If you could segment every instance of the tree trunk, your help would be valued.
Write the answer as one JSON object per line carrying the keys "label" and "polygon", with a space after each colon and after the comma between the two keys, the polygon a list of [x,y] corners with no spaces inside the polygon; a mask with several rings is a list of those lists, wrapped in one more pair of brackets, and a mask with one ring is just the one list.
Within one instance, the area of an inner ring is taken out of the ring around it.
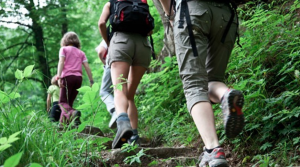
{"label": "tree trunk", "polygon": [[[38,63],[38,67],[43,75],[42,76],[42,81],[44,82],[44,86],[47,88],[50,86],[51,82],[50,82],[52,77],[50,75],[50,71],[48,61],[47,63],[48,57],[45,51],[44,36],[42,26],[38,23],[40,22],[39,18],[40,18],[38,14],[36,13],[35,8],[34,2],[31,0],[30,1],[30,3],[25,5],[25,6],[29,13],[29,17],[31,18],[32,22],[32,29],[35,42],[35,47],[37,51]],[[44,94],[44,99],[46,99],[46,91]]]}

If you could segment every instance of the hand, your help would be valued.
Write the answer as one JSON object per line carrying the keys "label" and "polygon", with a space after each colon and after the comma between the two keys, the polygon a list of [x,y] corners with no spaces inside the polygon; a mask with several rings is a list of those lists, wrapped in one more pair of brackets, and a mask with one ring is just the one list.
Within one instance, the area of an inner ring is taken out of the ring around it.
{"label": "hand", "polygon": [[65,87],[64,86],[63,83],[62,83],[60,78],[56,81],[58,82],[58,86],[61,88]]}
{"label": "hand", "polygon": [[91,88],[94,83],[94,81],[92,80],[90,80],[90,86]]}
{"label": "hand", "polygon": [[169,20],[171,27],[173,27],[173,24],[174,20]]}

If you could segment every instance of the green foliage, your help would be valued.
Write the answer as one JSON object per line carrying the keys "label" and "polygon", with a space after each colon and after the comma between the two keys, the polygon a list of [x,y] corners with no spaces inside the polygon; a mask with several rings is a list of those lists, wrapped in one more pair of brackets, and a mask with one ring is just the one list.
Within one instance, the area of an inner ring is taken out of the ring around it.
{"label": "green foliage", "polygon": [[8,139],[5,137],[0,138],[0,152],[1,152],[10,147],[11,147],[11,143],[12,143],[20,138],[16,137],[19,133],[20,134],[21,131],[20,131],[15,133],[11,135],[10,135]]}
{"label": "green foliage", "polygon": [[[105,138],[100,140],[93,140],[93,135],[84,139],[76,138],[74,136],[77,131],[81,131],[86,123],[85,121],[78,129],[69,130],[70,126],[66,128],[64,132],[59,131],[58,125],[49,121],[43,108],[38,108],[34,105],[26,105],[27,102],[34,103],[36,99],[29,99],[26,96],[27,100],[18,101],[12,98],[4,101],[4,105],[1,106],[0,115],[1,132],[0,141],[1,154],[0,155],[0,164],[4,164],[4,166],[30,166],[34,167],[43,166],[66,166],[66,164],[72,164],[72,166],[82,166],[87,160],[89,161],[96,157],[101,160],[101,157],[94,152],[100,152],[103,148],[102,143],[112,139]],[[17,82],[16,88],[13,93],[17,94],[18,90],[17,88],[26,83],[23,77],[24,82]],[[1,100],[3,104],[3,98],[8,97],[7,93],[1,91]],[[95,87],[89,88],[93,91],[97,92],[99,87],[96,83]],[[92,153],[91,155],[81,156],[88,151]],[[99,147],[94,147],[96,143]],[[9,136],[8,140],[5,136]],[[30,65],[31,70],[27,71],[33,71]]]}
{"label": "green foliage", "polygon": [[14,167],[18,165],[23,153],[24,152],[19,152],[21,153],[18,153],[12,156],[5,161],[4,166],[5,167]]}
{"label": "green foliage", "polygon": [[[183,93],[182,84],[178,74],[178,68],[176,58],[165,57],[165,61],[166,63],[162,65],[162,71],[156,73],[152,73],[144,75],[138,90],[138,95],[135,100],[138,107],[138,110],[140,113],[139,121],[141,122],[140,126],[148,133],[143,134],[152,139],[154,144],[158,144],[162,142],[162,140],[168,141],[167,144],[173,144],[176,142],[183,144],[190,144],[191,140],[185,140],[191,138],[195,139],[196,133],[192,133],[197,131],[195,126],[191,127],[190,123],[193,122],[187,110],[185,98]],[[158,63],[154,61],[153,64]],[[152,122],[155,121],[155,124]]]}
{"label": "green foliage", "polygon": [[[299,122],[300,104],[298,99],[300,98],[299,85],[299,66],[300,62],[299,51],[300,50],[299,43],[300,41],[298,27],[300,18],[296,17],[300,6],[298,1],[289,1],[278,7],[269,4],[251,5],[244,11],[240,9],[239,13],[244,13],[241,30],[242,31],[240,40],[243,48],[235,47],[228,67],[227,83],[233,87],[242,90],[245,94],[245,108],[246,124],[244,132],[241,136],[242,141],[237,139],[232,142],[238,145],[238,149],[247,148],[247,151],[252,152],[259,150],[261,154],[267,153],[273,150],[274,152],[266,156],[262,156],[258,163],[262,166],[270,165],[270,162],[274,162],[280,154],[284,157],[283,152],[288,153],[299,147],[299,143],[297,139],[299,132]],[[279,164],[284,165],[289,165],[296,162],[292,160],[290,161],[280,161]],[[279,143],[287,143],[284,152]],[[258,160],[255,155],[252,160]],[[296,141],[295,143],[290,141]]]}
{"label": "green foliage", "polygon": [[[145,152],[143,152],[147,150],[142,149],[134,155],[126,157],[124,160],[125,163],[128,164],[132,165],[132,164],[136,163],[141,164],[141,160],[140,159],[142,156],[146,156]],[[122,149],[121,147],[122,152],[136,152],[137,147],[138,149],[138,144],[137,146],[134,142],[130,144],[127,143],[123,144]]]}

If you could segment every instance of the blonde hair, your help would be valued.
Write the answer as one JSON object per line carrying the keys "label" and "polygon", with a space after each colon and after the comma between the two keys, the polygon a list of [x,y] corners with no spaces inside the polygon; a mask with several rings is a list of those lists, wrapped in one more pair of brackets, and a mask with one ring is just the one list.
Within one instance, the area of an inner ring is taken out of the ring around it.
{"label": "blonde hair", "polygon": [[61,47],[65,46],[69,46],[70,45],[75,47],[79,49],[80,49],[80,41],[77,34],[74,32],[67,32],[67,34],[66,32],[61,40]]}
{"label": "blonde hair", "polygon": [[57,75],[54,75],[51,80],[51,84],[53,85],[57,85],[58,87],[58,83],[56,79]]}

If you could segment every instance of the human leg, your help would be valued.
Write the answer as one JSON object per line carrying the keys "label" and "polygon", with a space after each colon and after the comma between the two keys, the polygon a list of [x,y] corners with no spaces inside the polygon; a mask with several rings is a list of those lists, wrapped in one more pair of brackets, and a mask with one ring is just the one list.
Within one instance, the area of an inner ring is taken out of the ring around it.
{"label": "human leg", "polygon": [[61,112],[61,110],[59,106],[57,100],[55,103],[54,101],[51,109],[51,110],[49,114],[50,121],[53,122],[58,122],[60,118]]}
{"label": "human leg", "polygon": [[[69,123],[72,115],[72,117],[80,117],[80,115],[81,115],[79,111],[75,112],[75,113],[73,112],[76,111],[72,108],[73,104],[74,101],[78,93],[77,89],[80,88],[82,81],[82,77],[80,76],[67,76],[61,79],[64,86],[65,87],[61,88],[60,94],[60,98],[59,102],[60,106],[62,112],[61,113],[60,122],[65,123]],[[73,113],[74,113],[76,115],[73,115]],[[77,121],[78,123],[81,121]]]}
{"label": "human leg", "polygon": [[138,130],[138,115],[137,108],[134,101],[134,98],[136,90],[140,82],[140,81],[146,70],[146,68],[141,66],[131,66],[129,74],[128,83],[128,95],[127,93],[129,107],[128,108],[128,114],[131,121],[131,125],[133,129],[133,135],[130,139],[129,142],[132,143],[133,141],[137,144],[140,144],[138,143],[137,143],[139,139]]}
{"label": "human leg", "polygon": [[116,124],[117,114],[115,111],[114,98],[112,94],[113,90],[112,85],[111,74],[111,70],[109,66],[107,65],[104,66],[104,71],[103,73],[101,86],[100,91],[100,95],[102,100],[105,104],[108,112],[110,113],[111,117],[109,124],[109,128],[113,128],[112,129],[116,128]]}
{"label": "human leg", "polygon": [[[121,78],[127,79],[128,77],[129,67],[130,67],[128,63],[124,62],[113,62],[111,65],[111,71],[112,81],[115,87],[114,90],[114,99],[116,110],[118,114],[117,125],[117,133],[114,139],[112,144],[112,148],[119,148],[123,145],[122,144],[126,143],[128,139],[132,136],[132,129],[130,124],[130,120],[128,117],[127,111],[128,107],[127,90],[127,83]],[[121,90],[118,89],[119,85],[123,85]]]}
{"label": "human leg", "polygon": [[224,155],[220,160],[215,157],[207,161],[206,157],[212,155],[213,152],[219,148],[219,143],[216,131],[213,112],[209,97],[208,96],[208,77],[206,67],[207,49],[209,48],[210,34],[213,23],[212,17],[213,18],[211,9],[208,4],[212,2],[196,1],[189,1],[188,6],[190,15],[193,25],[193,29],[198,55],[194,57],[193,51],[191,47],[189,33],[186,24],[186,19],[184,24],[183,29],[179,28],[180,21],[179,21],[180,12],[176,14],[174,28],[174,32],[176,52],[180,76],[182,80],[185,96],[187,100],[187,106],[192,116],[197,128],[206,148],[205,155],[200,157],[201,161],[200,165],[202,166],[206,164],[206,163],[228,166]]}
{"label": "human leg", "polygon": [[102,100],[105,104],[107,108],[107,111],[111,114],[115,107],[114,102],[114,98],[112,94],[113,92],[112,83],[111,74],[111,70],[109,66],[105,65],[103,74],[102,79],[100,91],[100,95]]}
{"label": "human leg", "polygon": [[[128,90],[126,81],[123,79],[128,79],[128,75],[130,66],[128,63],[124,62],[113,62],[111,66],[111,74],[112,80],[114,87],[114,101],[116,110],[118,114],[125,113],[127,113],[128,105],[128,101],[127,96]],[[120,90],[118,89],[120,85],[123,88]]]}
{"label": "human leg", "polygon": [[235,16],[229,30],[223,43],[220,44],[220,42],[224,33],[224,30],[220,29],[220,23],[223,23],[227,26],[229,18],[232,16],[229,6],[223,6],[222,8],[218,7],[212,7],[213,13],[214,14],[213,18],[219,18],[219,20],[215,19],[212,25],[214,28],[211,29],[211,33],[209,37],[209,41],[208,54],[206,61],[206,66],[208,74],[209,84],[209,92],[208,90],[210,100],[215,103],[221,103],[221,107],[223,112],[224,118],[223,116],[224,121],[225,133],[227,137],[232,138],[238,135],[242,130],[244,126],[244,116],[242,112],[242,108],[244,103],[244,98],[241,92],[237,90],[229,89],[224,82],[223,84],[226,69],[230,55],[235,43],[237,28],[237,19]]}

